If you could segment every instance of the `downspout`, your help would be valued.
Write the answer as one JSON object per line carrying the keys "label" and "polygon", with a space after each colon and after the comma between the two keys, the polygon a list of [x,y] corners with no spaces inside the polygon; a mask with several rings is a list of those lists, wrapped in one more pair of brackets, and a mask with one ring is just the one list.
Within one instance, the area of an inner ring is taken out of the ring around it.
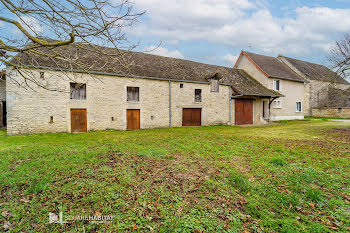
{"label": "downspout", "polygon": [[171,95],[171,81],[169,78],[169,127],[172,127],[172,110]]}
{"label": "downspout", "polygon": [[231,117],[232,119],[231,112],[232,110],[231,107],[232,109],[231,104],[232,95],[231,97],[232,93],[232,85],[230,85],[229,90],[229,124],[230,126],[232,122],[231,121]]}

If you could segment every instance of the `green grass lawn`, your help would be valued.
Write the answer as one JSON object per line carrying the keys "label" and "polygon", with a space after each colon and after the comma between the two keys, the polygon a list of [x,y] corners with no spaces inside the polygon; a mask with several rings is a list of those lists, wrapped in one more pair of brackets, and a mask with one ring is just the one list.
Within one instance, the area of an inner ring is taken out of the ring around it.
{"label": "green grass lawn", "polygon": [[[239,127],[223,126],[145,130],[132,132],[114,131],[92,132],[84,134],[50,134],[19,136],[6,136],[5,131],[0,131],[0,188],[1,232],[4,224],[16,232],[199,232],[350,232],[350,193],[349,186],[350,164],[350,125],[341,122],[315,121],[285,122],[279,125],[256,127]],[[113,221],[102,223],[87,221],[70,221],[64,224],[49,224],[49,212],[58,214],[61,210],[65,216],[98,215],[113,215]]]}

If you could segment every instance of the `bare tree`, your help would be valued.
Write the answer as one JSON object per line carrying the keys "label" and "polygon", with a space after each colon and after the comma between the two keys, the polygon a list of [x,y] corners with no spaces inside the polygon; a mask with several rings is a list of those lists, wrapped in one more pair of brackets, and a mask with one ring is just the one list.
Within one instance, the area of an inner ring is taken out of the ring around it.
{"label": "bare tree", "polygon": [[337,41],[336,41],[334,46],[332,47],[330,51],[330,56],[329,54],[328,59],[331,63],[338,74],[339,75],[345,79],[349,80],[350,78],[350,33],[346,34],[341,38]]}
{"label": "bare tree", "polygon": [[[49,64],[65,72],[79,70],[87,73],[99,66],[101,70],[109,63],[117,63],[127,67],[129,62],[122,55],[127,51],[131,50],[136,46],[128,41],[125,33],[125,29],[132,26],[143,13],[133,13],[133,3],[127,0],[5,0],[0,0],[0,46],[0,68],[5,65],[10,66],[22,74],[24,81],[18,85],[29,87],[33,84],[52,90],[38,76],[33,74],[30,70],[35,69],[45,60]],[[85,53],[81,51],[86,51],[89,55],[93,54],[94,58],[86,59],[77,59]],[[91,61],[96,62],[92,66]],[[102,48],[107,47],[112,49]]]}

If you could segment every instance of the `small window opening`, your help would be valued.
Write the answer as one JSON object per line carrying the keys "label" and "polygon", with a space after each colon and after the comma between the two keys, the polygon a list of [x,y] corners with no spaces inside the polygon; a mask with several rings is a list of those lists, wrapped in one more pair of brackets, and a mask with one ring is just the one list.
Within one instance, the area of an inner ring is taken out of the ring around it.
{"label": "small window opening", "polygon": [[114,117],[111,117],[111,121],[114,121]]}
{"label": "small window opening", "polygon": [[44,76],[44,72],[40,72],[40,78],[42,79],[46,78]]}
{"label": "small window opening", "polygon": [[138,103],[139,99],[139,87],[127,87],[127,101],[137,101]]}
{"label": "small window opening", "polygon": [[301,102],[297,102],[296,105],[296,112],[302,112],[302,103]]}
{"label": "small window opening", "polygon": [[72,83],[70,83],[70,99],[86,99],[86,84]]}
{"label": "small window opening", "polygon": [[182,82],[180,85],[180,88],[184,88],[182,87],[184,86]]}
{"label": "small window opening", "polygon": [[282,108],[282,104],[280,100],[275,100],[274,103],[274,108]]}
{"label": "small window opening", "polygon": [[201,102],[202,100],[202,90],[200,89],[195,89],[195,102]]}
{"label": "small window opening", "polygon": [[50,120],[49,123],[53,123],[54,118],[52,117],[54,116],[50,116]]}
{"label": "small window opening", "polygon": [[274,80],[273,85],[274,83],[274,90],[276,91],[280,91],[280,80]]}
{"label": "small window opening", "polygon": [[219,80],[217,79],[211,79],[210,82],[210,91],[213,92],[219,92]]}

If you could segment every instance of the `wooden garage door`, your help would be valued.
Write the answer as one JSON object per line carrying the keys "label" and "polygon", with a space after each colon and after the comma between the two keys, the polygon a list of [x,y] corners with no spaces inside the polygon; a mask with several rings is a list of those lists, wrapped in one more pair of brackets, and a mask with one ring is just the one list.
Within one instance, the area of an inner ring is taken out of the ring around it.
{"label": "wooden garage door", "polygon": [[71,131],[72,133],[76,133],[87,132],[87,113],[86,109],[71,109]]}
{"label": "wooden garage door", "polygon": [[138,109],[128,109],[127,112],[127,129],[130,130],[135,130],[140,129],[140,110]]}
{"label": "wooden garage door", "polygon": [[182,125],[185,126],[201,126],[201,109],[199,108],[184,108],[183,111],[183,120]]}
{"label": "wooden garage door", "polygon": [[253,100],[241,99],[236,99],[235,102],[235,124],[238,125],[242,125],[253,124]]}

